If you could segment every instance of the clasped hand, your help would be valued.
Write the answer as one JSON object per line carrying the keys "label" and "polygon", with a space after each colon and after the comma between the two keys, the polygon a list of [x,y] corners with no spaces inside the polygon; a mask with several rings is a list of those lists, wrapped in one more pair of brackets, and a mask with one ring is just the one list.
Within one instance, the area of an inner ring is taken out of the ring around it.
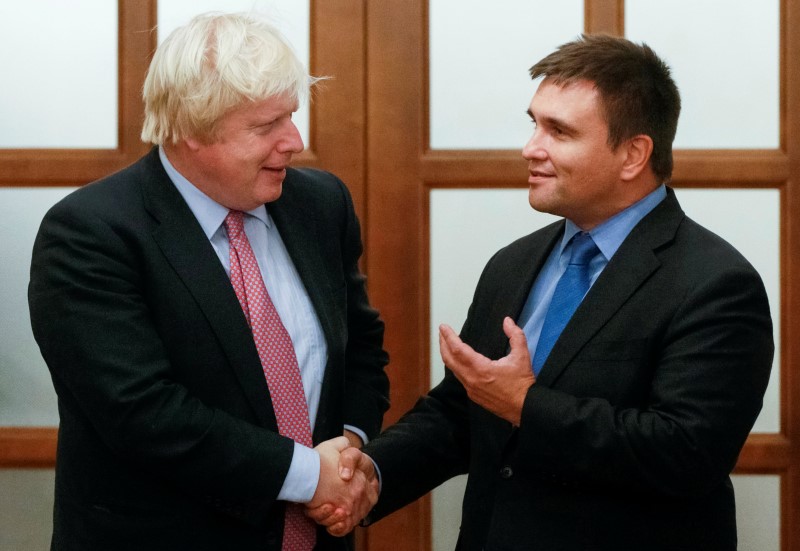
{"label": "clasped hand", "polygon": [[357,448],[351,446],[346,437],[342,436],[321,443],[315,448],[320,455],[321,465],[318,487],[311,501],[306,504],[306,514],[315,521],[324,526],[331,535],[338,537],[346,535],[367,515],[377,501],[379,486],[372,461]]}

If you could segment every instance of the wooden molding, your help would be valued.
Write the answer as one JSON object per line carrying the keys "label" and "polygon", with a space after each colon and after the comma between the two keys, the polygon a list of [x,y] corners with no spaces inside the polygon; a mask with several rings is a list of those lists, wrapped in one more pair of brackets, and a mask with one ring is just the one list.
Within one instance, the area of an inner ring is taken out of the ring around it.
{"label": "wooden molding", "polygon": [[0,467],[7,468],[53,467],[55,463],[57,437],[58,429],[49,427],[0,427]]}
{"label": "wooden molding", "polygon": [[118,149],[0,149],[0,186],[75,186],[82,185],[116,171],[133,162],[149,149],[149,145],[142,143],[139,138],[143,117],[141,92],[148,64],[155,47],[156,0],[118,0],[119,5],[118,120]]}
{"label": "wooden molding", "polygon": [[584,25],[586,33],[604,33],[616,36],[624,36],[624,0],[585,0],[584,5]]}
{"label": "wooden molding", "polygon": [[[789,158],[785,152],[778,150],[675,150],[674,158],[673,184],[678,187],[729,187],[733,188],[782,187],[789,176]],[[420,167],[421,176],[428,187],[463,187],[467,188],[500,187],[527,187],[527,163],[518,150],[429,150],[422,156]]]}

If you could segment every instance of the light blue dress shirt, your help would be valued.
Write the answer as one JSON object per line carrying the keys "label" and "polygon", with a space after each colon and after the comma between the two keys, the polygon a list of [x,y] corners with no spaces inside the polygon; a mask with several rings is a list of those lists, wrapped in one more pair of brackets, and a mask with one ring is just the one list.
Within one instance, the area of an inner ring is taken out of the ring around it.
{"label": "light blue dress shirt", "polygon": [[[566,270],[572,251],[571,237],[582,230],[570,220],[566,220],[565,232],[560,242],[553,248],[537,278],[526,301],[519,319],[518,325],[524,329],[531,358],[534,357],[544,321],[558,281]],[[591,276],[590,288],[634,227],[666,197],[666,186],[662,185],[636,203],[597,226],[589,232],[600,252],[589,264]]]}
{"label": "light blue dress shirt", "polygon": [[[253,250],[269,295],[292,341],[300,370],[312,433],[320,401],[321,389],[327,357],[327,344],[318,318],[307,292],[278,232],[264,205],[246,213],[244,220],[245,232]],[[230,275],[230,246],[223,223],[229,210],[206,195],[190,182],[172,166],[163,149],[159,148],[160,159],[168,175],[198,221],[229,277]],[[311,500],[318,484],[320,469],[320,457],[316,451],[295,442],[291,465],[278,496],[279,500],[303,503]],[[359,435],[366,444],[368,438],[359,428],[344,426]]]}

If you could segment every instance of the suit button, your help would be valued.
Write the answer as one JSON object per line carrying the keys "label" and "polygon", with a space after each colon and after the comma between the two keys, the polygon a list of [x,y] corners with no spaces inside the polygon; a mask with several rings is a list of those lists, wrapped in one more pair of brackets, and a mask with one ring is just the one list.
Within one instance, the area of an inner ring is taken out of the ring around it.
{"label": "suit button", "polygon": [[504,479],[508,479],[512,477],[513,475],[513,471],[511,467],[509,466],[504,466],[500,471],[500,477]]}

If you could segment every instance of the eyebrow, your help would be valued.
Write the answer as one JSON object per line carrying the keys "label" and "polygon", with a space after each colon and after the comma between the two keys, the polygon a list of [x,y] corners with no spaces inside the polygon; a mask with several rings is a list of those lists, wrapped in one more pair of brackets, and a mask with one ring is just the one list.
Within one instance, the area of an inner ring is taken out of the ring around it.
{"label": "eyebrow", "polygon": [[542,123],[546,124],[546,125],[559,127],[572,133],[577,132],[577,129],[572,125],[568,123],[564,120],[557,117],[551,116],[535,117],[532,111],[528,108],[527,113],[533,121],[537,122],[537,124]]}

